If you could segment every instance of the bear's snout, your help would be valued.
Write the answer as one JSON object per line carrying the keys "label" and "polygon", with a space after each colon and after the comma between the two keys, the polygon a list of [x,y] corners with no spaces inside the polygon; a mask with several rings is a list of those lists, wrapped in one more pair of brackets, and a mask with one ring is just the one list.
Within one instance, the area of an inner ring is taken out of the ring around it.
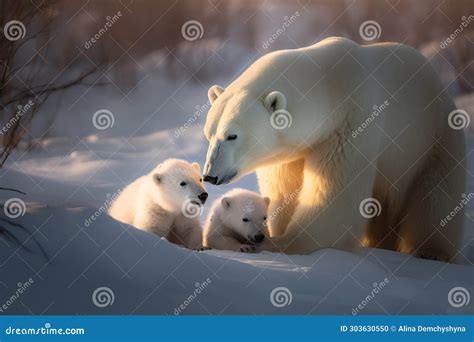
{"label": "bear's snout", "polygon": [[198,196],[199,200],[203,203],[201,204],[205,204],[205,203],[208,197],[208,193],[206,192],[204,192],[199,195]]}
{"label": "bear's snout", "polygon": [[256,243],[260,243],[264,240],[265,236],[264,234],[257,234],[259,235],[255,235],[254,238],[254,239]]}
{"label": "bear's snout", "polygon": [[214,185],[216,185],[218,181],[218,177],[216,176],[205,175],[204,177],[204,181],[210,183]]}

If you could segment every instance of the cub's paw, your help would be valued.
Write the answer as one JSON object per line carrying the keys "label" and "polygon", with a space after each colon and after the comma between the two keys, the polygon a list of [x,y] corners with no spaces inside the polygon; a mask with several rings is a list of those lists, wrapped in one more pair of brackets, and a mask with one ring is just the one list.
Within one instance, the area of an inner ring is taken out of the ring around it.
{"label": "cub's paw", "polygon": [[438,261],[446,262],[450,262],[450,258],[446,255],[435,250],[431,249],[427,249],[423,250],[418,251],[420,252],[415,253],[415,257],[417,257],[423,259]]}
{"label": "cub's paw", "polygon": [[199,251],[202,252],[200,251],[212,250],[212,248],[210,247],[201,246],[201,247],[195,249],[195,251]]}
{"label": "cub's paw", "polygon": [[252,253],[256,252],[256,247],[252,245],[242,245],[239,250],[240,252],[245,253]]}

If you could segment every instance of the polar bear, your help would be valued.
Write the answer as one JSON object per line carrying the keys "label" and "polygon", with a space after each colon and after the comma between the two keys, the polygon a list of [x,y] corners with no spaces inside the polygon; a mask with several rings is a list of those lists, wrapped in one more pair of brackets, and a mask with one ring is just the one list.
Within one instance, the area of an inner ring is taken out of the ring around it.
{"label": "polar bear", "polygon": [[263,197],[258,193],[243,189],[237,188],[226,193],[214,202],[210,210],[203,232],[203,247],[209,248],[245,252],[250,252],[255,251],[256,247],[264,240],[265,234],[268,206],[271,200],[267,197]]}
{"label": "polar bear", "polygon": [[464,133],[451,124],[456,107],[427,60],[413,48],[397,43],[382,43],[363,46],[344,38],[329,38],[309,47],[272,52],[260,58],[226,88],[212,86],[207,94],[211,103],[203,133],[209,142],[204,172],[205,181],[219,185],[234,181],[256,170],[261,193],[271,199],[269,211],[275,217],[270,223],[271,239],[265,239],[264,248],[294,254],[304,254],[328,247],[349,250],[362,246],[385,248],[434,259],[451,260],[459,253],[463,219],[462,210],[442,228],[439,223],[460,203],[465,186],[465,148]]}
{"label": "polar bear", "polygon": [[168,159],[160,164],[148,174],[137,179],[125,188],[120,195],[112,204],[108,212],[110,216],[121,222],[132,225],[137,228],[151,232],[166,238],[171,242],[179,244],[191,249],[195,249],[202,245],[202,230],[199,219],[200,207],[206,202],[208,195],[203,185],[199,164],[177,159]]}

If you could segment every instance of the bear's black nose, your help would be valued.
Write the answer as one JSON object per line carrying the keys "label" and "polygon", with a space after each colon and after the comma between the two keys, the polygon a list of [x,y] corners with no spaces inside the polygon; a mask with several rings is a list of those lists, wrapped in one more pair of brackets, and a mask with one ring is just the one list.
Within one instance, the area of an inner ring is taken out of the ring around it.
{"label": "bear's black nose", "polygon": [[205,203],[208,197],[208,193],[206,192],[204,192],[199,195],[198,196],[199,200],[203,203],[201,204],[205,204]]}
{"label": "bear's black nose", "polygon": [[261,234],[254,236],[255,242],[259,243],[263,241],[265,237],[265,235]]}
{"label": "bear's black nose", "polygon": [[211,176],[207,175],[204,176],[204,181],[207,182],[208,182],[215,185],[218,181],[218,177]]}

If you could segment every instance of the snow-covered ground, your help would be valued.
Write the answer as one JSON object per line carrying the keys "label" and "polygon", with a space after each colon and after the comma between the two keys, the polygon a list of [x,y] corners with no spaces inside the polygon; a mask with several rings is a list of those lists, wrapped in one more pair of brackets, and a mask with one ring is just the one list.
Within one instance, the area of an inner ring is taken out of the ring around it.
{"label": "snow-covered ground", "polygon": [[[88,94],[87,101],[74,102],[78,94],[70,94],[59,107],[65,114],[58,117],[51,138],[45,140],[41,147],[31,151],[17,150],[1,171],[1,185],[25,191],[26,195],[4,191],[0,192],[3,201],[16,197],[26,202],[26,214],[17,218],[8,218],[1,212],[1,226],[9,232],[0,236],[0,266],[0,309],[9,314],[234,314],[474,314],[472,303],[456,308],[448,303],[448,293],[452,288],[461,287],[474,295],[474,203],[470,203],[465,215],[466,231],[462,253],[469,261],[462,265],[416,259],[405,254],[384,250],[364,249],[355,254],[331,249],[322,250],[306,256],[292,256],[270,253],[248,254],[220,251],[194,252],[172,245],[165,240],[117,222],[99,211],[116,192],[134,179],[148,172],[160,161],[173,156],[203,163],[207,145],[201,131],[206,111],[207,91],[205,85],[176,82],[173,93],[166,93],[164,81],[146,79],[124,100],[123,93],[100,102],[103,93]],[[207,185],[211,201],[234,186],[257,189],[255,177],[251,174],[235,184],[218,187]],[[99,109],[109,109],[114,115],[114,125],[104,130],[97,130],[92,123],[92,114]],[[474,134],[471,129],[468,133],[468,170],[469,192],[474,192]],[[473,96],[459,99],[465,109],[473,113]],[[18,287],[23,288],[30,278],[34,281],[18,295]],[[180,130],[191,117],[193,122]],[[96,221],[87,220],[96,215]]]}

